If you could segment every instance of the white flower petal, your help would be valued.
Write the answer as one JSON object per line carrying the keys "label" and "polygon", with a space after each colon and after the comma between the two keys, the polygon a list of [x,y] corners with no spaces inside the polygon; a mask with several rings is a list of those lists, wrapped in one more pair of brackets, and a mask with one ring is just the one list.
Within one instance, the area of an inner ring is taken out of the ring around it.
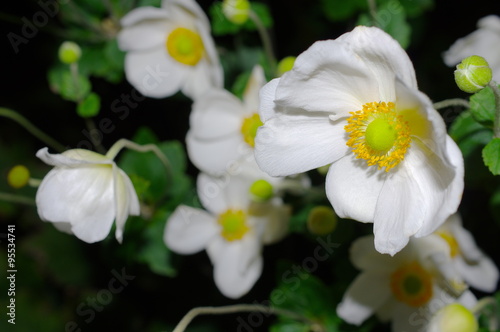
{"label": "white flower petal", "polygon": [[114,190],[116,209],[116,228],[115,235],[117,240],[121,243],[123,238],[123,232],[125,225],[125,223],[129,215],[140,215],[140,207],[138,198],[132,183],[128,176],[120,169],[115,165],[113,165],[114,179]]}
{"label": "white flower petal", "polygon": [[431,317],[430,316],[425,309],[421,308],[414,308],[398,302],[393,307],[391,330],[395,332],[421,332],[426,331],[422,329],[424,329]]}
{"label": "white flower petal", "polygon": [[367,69],[369,69],[373,78],[378,82],[380,101],[394,101],[395,97],[394,92],[394,75],[397,75],[405,84],[414,89],[418,88],[412,63],[405,51],[401,47],[399,43],[388,34],[378,28],[372,27],[358,26],[351,32],[343,35],[337,39],[348,44],[352,52],[365,63]]}
{"label": "white flower petal", "polygon": [[[132,51],[137,51],[146,50],[155,47],[164,47],[165,41],[166,43],[168,33],[172,28],[168,22],[163,19],[154,18],[152,19],[146,19],[136,22],[134,25],[126,26],[120,31],[117,37],[118,44],[120,49],[127,52]],[[162,12],[163,17],[160,18],[165,18],[166,14]],[[141,9],[140,7],[135,10]],[[125,17],[133,13],[132,12]]]}
{"label": "white flower petal", "polygon": [[206,59],[202,59],[201,61],[194,66],[189,66],[186,71],[187,73],[186,78],[183,85],[181,89],[184,94],[194,100],[198,99],[211,89],[216,88],[220,89],[223,88],[218,72],[214,67],[209,64]]}
{"label": "white flower petal", "polygon": [[375,209],[386,175],[384,171],[379,171],[375,168],[366,166],[366,162],[355,158],[353,154],[349,154],[335,162],[331,165],[326,178],[326,194],[336,213],[340,217],[354,219],[361,222],[372,222],[375,214]]}
{"label": "white flower petal", "polygon": [[393,257],[386,255],[382,255],[374,249],[374,235],[368,235],[357,239],[352,245],[350,249],[350,260],[355,267],[363,271],[384,272],[388,274],[391,272],[401,259],[399,254]]}
{"label": "white flower petal", "polygon": [[88,164],[113,164],[113,161],[102,155],[95,152],[89,150],[79,149],[74,149],[68,150],[60,154],[50,154],[47,147],[37,150],[36,156],[49,165],[56,166],[78,166]]}
{"label": "white flower petal", "polygon": [[494,292],[497,288],[499,276],[499,272],[497,267],[493,261],[487,256],[482,256],[480,260],[473,263],[465,261],[461,256],[457,256],[454,260],[456,268],[467,284],[475,288],[484,292]]}
{"label": "white flower petal", "polygon": [[243,94],[243,101],[246,109],[248,113],[254,113],[258,111],[260,103],[259,100],[259,94],[260,90],[266,83],[266,81],[263,68],[259,65],[255,65],[253,69]]}
{"label": "white flower petal", "polygon": [[251,156],[251,149],[247,149],[246,144],[243,140],[242,136],[238,133],[221,138],[209,140],[202,138],[195,138],[193,132],[188,132],[186,139],[187,150],[189,158],[196,167],[204,172],[217,176],[227,175],[234,164]]}
{"label": "white flower petal", "polygon": [[263,232],[262,239],[263,244],[271,244],[283,239],[288,232],[291,213],[291,207],[286,205],[279,205],[277,206],[273,206],[265,221],[264,222],[265,228]]}
{"label": "white flower petal", "polygon": [[348,288],[344,295],[343,299],[337,307],[337,313],[340,318],[352,324],[359,325],[369,317],[389,300],[391,295],[391,292],[389,288],[388,275],[384,273],[376,273],[369,271],[359,275]]}
{"label": "white flower petal", "polygon": [[265,122],[271,118],[276,116],[278,109],[279,111],[279,106],[275,104],[276,89],[280,81],[280,78],[275,78],[266,84],[260,89],[259,96],[260,101],[259,110],[259,114],[262,122],[266,123]]}
{"label": "white flower petal", "polygon": [[55,168],[46,175],[37,191],[36,199],[39,216],[42,220],[54,222],[69,222],[72,226],[72,231],[77,237],[86,242],[91,243],[102,240],[108,235],[115,217],[115,211],[113,189],[113,179],[111,166],[96,166],[91,165],[74,168]]}
{"label": "white flower petal", "polygon": [[462,222],[460,217],[458,213],[451,215],[448,219],[446,224],[453,237],[455,238],[459,247],[461,254],[465,259],[467,261],[471,263],[476,263],[480,261],[484,255],[478,247],[471,233],[462,226]]}
{"label": "white flower petal", "polygon": [[329,164],[345,155],[348,150],[345,140],[344,122],[340,121],[333,122],[325,115],[310,117],[303,115],[284,115],[267,120],[258,130],[255,142],[255,157],[260,168],[271,176],[285,176],[300,173]]}
{"label": "white flower petal", "polygon": [[181,254],[191,254],[196,253],[206,248],[208,244],[217,234],[219,230],[215,221],[215,217],[203,210],[181,205],[180,204],[174,211],[168,219],[164,233],[164,243],[172,250]]}
{"label": "white flower petal", "polygon": [[338,117],[344,117],[349,116],[349,112],[360,110],[365,103],[380,100],[377,84],[363,61],[352,52],[347,44],[336,40],[329,40],[315,42],[310,48],[297,57],[293,69],[285,73],[280,79],[276,92],[276,102],[281,106],[298,108],[314,112],[327,112]]}
{"label": "white flower petal", "polygon": [[163,98],[171,95],[175,93],[181,88],[184,79],[187,74],[187,67],[174,63],[175,60],[171,59],[164,47],[141,52],[128,52],[125,59],[125,70],[127,79],[139,92],[145,96],[156,98]]}
{"label": "white flower petal", "polygon": [[380,193],[375,210],[374,221],[375,247],[377,251],[393,255],[402,249],[409,242],[409,237],[416,233],[420,228],[422,224],[425,210],[428,204],[419,194],[418,190],[408,178],[414,175],[409,172],[406,168],[399,165],[395,172],[388,177],[385,182]]}
{"label": "white flower petal", "polygon": [[149,6],[139,7],[133,10],[124,16],[120,21],[121,26],[125,28],[132,26],[146,20],[159,20],[166,19],[169,17],[168,13],[164,10],[160,8]]}
{"label": "white flower petal", "polygon": [[178,8],[182,10],[186,13],[192,16],[192,19],[196,19],[202,22],[206,29],[210,28],[210,24],[207,17],[201,8],[196,1],[192,0],[162,0],[162,8],[167,9],[168,12],[173,8]]}
{"label": "white flower petal", "polygon": [[71,223],[67,222],[55,222],[51,223],[53,224],[55,228],[62,232],[73,235],[73,233],[71,229],[72,227]]}
{"label": "white flower petal", "polygon": [[233,134],[240,134],[245,111],[240,100],[228,91],[221,89],[212,89],[201,97],[195,100],[192,107],[192,111],[190,117],[190,134],[197,138],[204,140],[210,140],[218,138],[223,138],[228,135]]}
{"label": "white flower petal", "polygon": [[247,247],[242,245],[241,241],[235,241],[231,242],[227,242],[225,248],[213,263],[214,265],[214,281],[221,293],[228,298],[235,299],[239,298],[247,293],[251,289],[262,273],[263,261],[261,255],[256,255],[253,260],[251,260],[244,271],[241,270],[240,259],[243,257],[244,251]]}

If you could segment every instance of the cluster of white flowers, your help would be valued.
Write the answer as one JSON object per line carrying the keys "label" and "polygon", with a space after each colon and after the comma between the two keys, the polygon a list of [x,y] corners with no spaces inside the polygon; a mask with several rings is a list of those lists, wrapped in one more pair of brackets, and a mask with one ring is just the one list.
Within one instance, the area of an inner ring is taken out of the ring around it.
{"label": "cluster of white flowers", "polygon": [[[164,241],[170,249],[180,254],[192,254],[205,249],[214,267],[215,284],[225,297],[238,298],[249,292],[260,276],[263,267],[262,246],[282,239],[287,233],[291,211],[280,194],[289,187],[306,191],[309,185],[305,172],[328,165],[329,169],[325,180],[326,196],[339,217],[373,224],[373,235],[357,239],[351,249],[351,261],[362,272],[347,290],[337,309],[339,317],[358,325],[375,312],[383,321],[392,320],[394,331],[415,331],[426,326],[432,315],[447,304],[457,302],[470,309],[477,302],[466,285],[488,292],[494,291],[498,281],[498,270],[491,260],[478,249],[470,233],[463,228],[457,212],[464,188],[464,162],[459,148],[447,134],[445,123],[426,95],[419,91],[412,62],[396,40],[378,28],[360,26],[334,40],[317,41],[297,58],[291,70],[267,83],[262,67],[254,66],[242,100],[223,89],[222,71],[210,32],[210,22],[194,0],[163,0],[161,8],[145,7],[135,9],[122,19],[118,40],[120,48],[126,52],[125,69],[128,81],[143,95],[161,99],[180,91],[194,100],[186,141],[188,157],[200,171],[197,181],[197,193],[204,210],[180,204],[166,222]],[[108,157],[84,150],[69,150],[60,155],[51,155],[43,148],[36,155],[54,168],[43,180],[37,194],[39,217],[87,242],[101,241],[107,235],[116,219],[116,238],[121,241],[126,217],[139,214],[139,201],[128,176]],[[499,34],[497,17],[487,17],[479,22],[480,30],[452,47],[445,55],[446,63],[453,64],[480,46],[484,34]]]}

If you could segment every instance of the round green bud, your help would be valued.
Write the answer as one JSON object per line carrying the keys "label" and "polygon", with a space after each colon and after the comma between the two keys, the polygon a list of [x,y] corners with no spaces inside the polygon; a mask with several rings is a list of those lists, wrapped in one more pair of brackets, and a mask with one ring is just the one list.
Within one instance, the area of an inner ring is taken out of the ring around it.
{"label": "round green bud", "polygon": [[240,25],[244,23],[248,20],[250,9],[250,2],[247,0],[223,0],[222,6],[222,10],[227,19],[233,23]]}
{"label": "round green bud", "polygon": [[66,64],[69,64],[77,62],[80,59],[81,55],[81,49],[78,44],[75,43],[70,41],[64,41],[59,48],[58,54],[60,61]]}
{"label": "round green bud", "polygon": [[296,57],[292,56],[288,56],[279,61],[277,68],[278,73],[278,77],[282,75],[286,72],[292,69],[296,59]]}
{"label": "round green bud", "polygon": [[452,303],[440,309],[431,320],[427,331],[432,332],[478,332],[478,323],[472,312],[459,303]]}
{"label": "round green bud", "polygon": [[273,195],[274,194],[273,187],[270,183],[265,180],[261,179],[256,181],[251,185],[249,190],[251,194],[253,199],[258,202],[263,202],[269,200]]}
{"label": "round green bud", "polygon": [[492,72],[487,61],[482,57],[475,55],[462,59],[462,63],[458,64],[454,73],[456,83],[461,90],[470,93],[474,93],[479,91],[488,85],[492,78]]}
{"label": "round green bud", "polygon": [[7,181],[10,186],[17,189],[21,188],[27,185],[29,181],[30,177],[30,173],[28,169],[28,168],[23,165],[17,165],[12,168],[8,173],[7,177]]}
{"label": "round green bud", "polygon": [[317,206],[312,209],[309,213],[307,221],[307,227],[310,233],[317,235],[325,235],[330,233],[334,231],[337,225],[338,220],[336,215],[334,211],[331,207],[325,206]]}

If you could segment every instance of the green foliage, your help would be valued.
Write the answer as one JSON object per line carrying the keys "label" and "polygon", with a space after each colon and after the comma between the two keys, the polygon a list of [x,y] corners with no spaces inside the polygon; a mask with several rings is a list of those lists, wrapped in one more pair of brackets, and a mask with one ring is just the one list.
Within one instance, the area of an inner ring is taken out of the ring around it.
{"label": "green foliage", "polygon": [[[235,34],[242,30],[253,31],[257,29],[256,25],[250,17],[244,24],[236,24],[230,21],[224,14],[222,10],[222,1],[216,1],[211,6],[209,12],[211,17],[212,29],[213,34],[217,36],[229,34]],[[265,4],[257,2],[251,2],[251,11],[253,11],[265,28],[270,28],[274,24],[269,9]]]}
{"label": "green foliage", "polygon": [[368,2],[365,0],[353,0],[349,1],[335,0],[321,0],[322,9],[327,18],[333,21],[341,21],[346,20],[352,17],[360,11],[364,11],[368,10]]}
{"label": "green foliage", "polygon": [[500,175],[500,138],[493,138],[485,147],[482,152],[483,160],[485,164],[489,169],[492,174],[496,175]]}
{"label": "green foliage", "polygon": [[82,117],[86,118],[92,117],[97,116],[100,110],[100,96],[95,93],[90,93],[85,99],[78,103],[77,108],[77,114]]}
{"label": "green foliage", "polygon": [[493,128],[495,113],[495,98],[492,89],[489,87],[487,87],[476,93],[470,97],[470,111],[475,120],[479,123],[487,127]]}
{"label": "green foliage", "polygon": [[491,139],[493,134],[491,130],[476,122],[472,116],[470,111],[464,111],[458,116],[452,124],[449,130],[449,134],[458,145],[466,159],[470,157],[473,153],[473,152],[487,144]]}
{"label": "green foliage", "polygon": [[48,75],[48,79],[51,90],[56,94],[60,94],[62,98],[70,101],[77,102],[77,103],[84,99],[91,92],[91,84],[87,77],[81,74],[75,75],[71,72],[69,66],[56,66],[49,71]]}
{"label": "green foliage", "polygon": [[81,74],[88,76],[94,76],[102,78],[112,83],[118,83],[123,79],[124,63],[125,52],[121,51],[118,47],[116,40],[112,40],[98,45],[90,45],[82,46],[82,56],[79,62],[79,70]]}

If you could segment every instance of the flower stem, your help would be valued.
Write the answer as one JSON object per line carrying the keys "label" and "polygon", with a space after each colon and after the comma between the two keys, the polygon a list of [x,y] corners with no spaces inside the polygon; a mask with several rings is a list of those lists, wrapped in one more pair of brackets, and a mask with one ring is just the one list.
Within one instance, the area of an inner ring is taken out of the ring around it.
{"label": "flower stem", "polygon": [[169,161],[163,152],[159,149],[157,145],[154,144],[140,145],[134,142],[130,141],[126,139],[120,139],[110,148],[106,154],[109,159],[114,159],[123,148],[127,148],[135,151],[142,152],[152,152],[158,157],[165,167],[170,179],[174,175]]}
{"label": "flower stem", "polygon": [[46,144],[59,152],[63,152],[67,149],[64,146],[43,132],[35,126],[28,120],[23,116],[15,111],[5,108],[0,107],[0,116],[2,116],[13,120],[22,126],[29,132],[34,136]]}
{"label": "flower stem", "polygon": [[467,100],[458,98],[454,98],[452,99],[448,99],[438,102],[434,103],[433,106],[436,110],[454,106],[460,106],[465,108],[469,108],[470,106],[469,102]]}
{"label": "flower stem", "polygon": [[249,12],[249,17],[253,22],[256,26],[261,39],[263,44],[264,50],[269,62],[273,77],[276,76],[277,68],[276,62],[277,63],[273,48],[272,41],[271,43],[271,38],[268,31],[256,13],[252,9]]}
{"label": "flower stem", "polygon": [[500,325],[499,322],[499,314],[500,314],[497,302],[493,297],[485,297],[479,300],[472,310],[475,316],[479,316],[480,314],[484,314],[488,319],[489,327],[488,327],[490,331],[497,331]]}
{"label": "flower stem", "polygon": [[495,139],[496,138],[500,138],[500,90],[495,82],[491,81],[489,84],[494,94],[495,100],[495,114],[494,125],[493,130]]}
{"label": "flower stem", "polygon": [[36,204],[32,197],[27,197],[8,193],[0,192],[0,200],[9,202],[14,203],[18,203],[32,206],[36,206]]}
{"label": "flower stem", "polygon": [[204,314],[227,314],[243,312],[261,312],[271,314],[277,314],[287,316],[291,318],[307,322],[314,326],[315,330],[318,330],[315,323],[304,317],[293,312],[287,310],[275,308],[270,307],[262,305],[246,304],[238,304],[236,305],[231,305],[219,307],[200,307],[191,309],[181,320],[177,325],[172,332],[184,332],[189,324],[196,316]]}
{"label": "flower stem", "polygon": [[377,19],[377,13],[376,0],[367,0],[369,9],[370,16],[372,17],[373,21],[377,27],[378,26],[379,26]]}
{"label": "flower stem", "polygon": [[102,154],[105,154],[106,152],[104,148],[101,143],[102,143],[99,139],[99,141],[91,134],[94,132],[98,132],[94,121],[90,118],[85,118],[85,123],[87,128],[89,132],[89,136],[92,143],[98,152]]}

